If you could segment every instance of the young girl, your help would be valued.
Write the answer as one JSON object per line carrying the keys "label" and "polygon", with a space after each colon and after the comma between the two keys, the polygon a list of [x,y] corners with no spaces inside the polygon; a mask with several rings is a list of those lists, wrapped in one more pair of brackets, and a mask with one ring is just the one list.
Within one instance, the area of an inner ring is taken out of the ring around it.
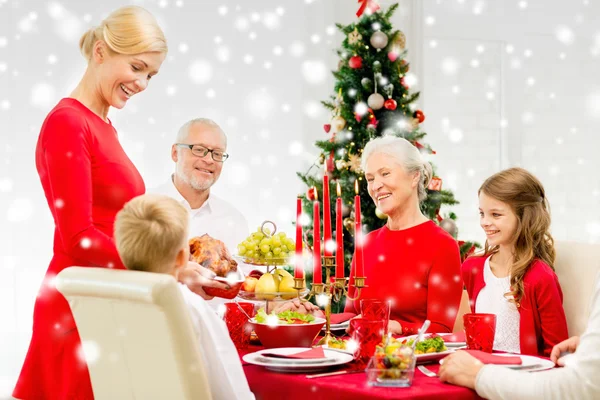
{"label": "young girl", "polygon": [[544,189],[538,179],[522,168],[512,168],[500,172],[487,179],[479,189],[479,201],[480,223],[487,237],[483,255],[471,257],[463,263],[461,272],[470,299],[472,312],[497,314],[494,350],[516,353],[549,356],[553,346],[568,338],[567,325],[562,303],[562,291],[553,267],[555,256],[552,237],[549,232],[550,222],[549,208]]}

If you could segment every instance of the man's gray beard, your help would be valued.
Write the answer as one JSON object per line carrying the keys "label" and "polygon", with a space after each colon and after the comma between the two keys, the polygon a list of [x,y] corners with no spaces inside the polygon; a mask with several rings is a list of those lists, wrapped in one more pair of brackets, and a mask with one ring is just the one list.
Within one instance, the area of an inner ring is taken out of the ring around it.
{"label": "man's gray beard", "polygon": [[178,163],[176,169],[176,174],[179,179],[189,185],[195,190],[200,191],[205,191],[209,189],[214,183],[214,181],[210,182],[199,182],[196,177],[193,176],[191,177],[185,174],[185,173],[182,169]]}

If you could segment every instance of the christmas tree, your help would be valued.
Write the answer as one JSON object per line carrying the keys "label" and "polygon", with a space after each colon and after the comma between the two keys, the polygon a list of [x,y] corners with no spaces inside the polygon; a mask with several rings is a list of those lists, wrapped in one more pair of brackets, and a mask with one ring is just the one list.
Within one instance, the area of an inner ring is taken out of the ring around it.
{"label": "christmas tree", "polygon": [[[335,184],[340,183],[344,208],[344,244],[346,264],[346,276],[353,254],[354,216],[352,210],[355,192],[355,180],[359,180],[359,194],[361,198],[363,229],[365,233],[383,227],[387,217],[377,210],[367,191],[367,185],[360,167],[360,159],[363,148],[370,139],[384,135],[394,135],[406,138],[424,153],[435,154],[432,148],[423,141],[426,135],[420,126],[426,115],[414,105],[419,97],[419,92],[411,93],[407,74],[411,65],[406,61],[405,36],[402,31],[393,29],[390,19],[399,4],[394,4],[384,11],[371,1],[365,1],[357,14],[359,21],[348,25],[337,24],[338,28],[345,36],[341,49],[336,50],[340,58],[337,70],[332,73],[336,79],[334,95],[322,104],[330,110],[332,115],[330,123],[323,125],[329,139],[316,142],[316,146],[322,150],[320,157],[307,172],[297,174],[309,189],[303,197],[304,212],[312,217],[312,203],[315,198],[315,191],[322,196],[322,173],[330,175],[330,193],[336,194]],[[434,177],[428,187],[428,198],[421,204],[422,212],[456,238],[458,233],[454,222],[456,215],[452,212],[442,218],[440,211],[442,205],[454,205],[458,203],[451,191],[442,188],[442,179],[436,176],[434,167]],[[473,243],[459,241],[462,257],[475,249]],[[312,244],[312,229],[306,226],[306,241]]]}

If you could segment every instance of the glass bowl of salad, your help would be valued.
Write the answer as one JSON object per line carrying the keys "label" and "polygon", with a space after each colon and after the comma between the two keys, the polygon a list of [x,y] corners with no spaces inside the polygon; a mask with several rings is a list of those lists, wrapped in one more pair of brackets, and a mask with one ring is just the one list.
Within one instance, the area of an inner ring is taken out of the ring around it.
{"label": "glass bowl of salad", "polygon": [[264,309],[260,309],[254,318],[250,319],[254,331],[264,347],[268,348],[287,347],[311,347],[315,338],[325,323],[325,319],[315,317],[309,314],[303,314],[289,310],[276,314],[266,314]]}
{"label": "glass bowl of salad", "polygon": [[374,355],[369,362],[365,371],[367,375],[368,384],[372,386],[397,387],[407,387],[412,385],[416,360],[416,356],[412,347],[393,339],[385,343],[378,345]]}

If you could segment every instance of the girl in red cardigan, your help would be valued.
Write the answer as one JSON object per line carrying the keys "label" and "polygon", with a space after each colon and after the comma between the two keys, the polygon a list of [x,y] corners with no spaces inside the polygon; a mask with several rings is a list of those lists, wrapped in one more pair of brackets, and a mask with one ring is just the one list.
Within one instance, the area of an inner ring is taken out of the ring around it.
{"label": "girl in red cardigan", "polygon": [[500,172],[487,179],[479,189],[479,201],[480,223],[487,237],[483,255],[471,257],[462,264],[462,277],[469,295],[472,311],[479,313],[493,313],[497,316],[494,350],[525,354],[549,356],[553,346],[568,338],[566,319],[562,305],[562,291],[553,267],[555,256],[552,237],[549,232],[550,218],[544,188],[537,178],[522,168],[512,168]]}

